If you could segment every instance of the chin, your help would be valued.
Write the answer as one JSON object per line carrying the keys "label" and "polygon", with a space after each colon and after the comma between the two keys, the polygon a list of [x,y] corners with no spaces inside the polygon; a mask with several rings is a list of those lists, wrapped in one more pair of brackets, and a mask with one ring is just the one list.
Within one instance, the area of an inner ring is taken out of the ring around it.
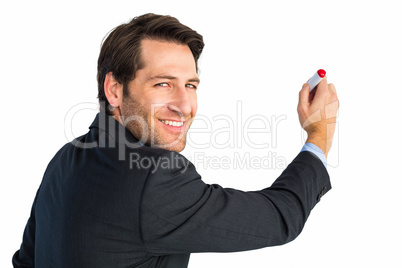
{"label": "chin", "polygon": [[157,142],[146,142],[152,147],[154,147],[163,149],[171,151],[179,152],[183,151],[186,145],[186,138],[182,139],[173,139],[172,141],[168,140],[160,139],[156,138],[155,141]]}
{"label": "chin", "polygon": [[184,144],[183,144],[172,149],[172,151],[179,152],[183,151],[186,145],[185,141]]}
{"label": "chin", "polygon": [[186,145],[185,140],[184,142],[180,141],[180,142],[173,144],[169,144],[160,146],[161,148],[171,151],[179,152],[183,151]]}

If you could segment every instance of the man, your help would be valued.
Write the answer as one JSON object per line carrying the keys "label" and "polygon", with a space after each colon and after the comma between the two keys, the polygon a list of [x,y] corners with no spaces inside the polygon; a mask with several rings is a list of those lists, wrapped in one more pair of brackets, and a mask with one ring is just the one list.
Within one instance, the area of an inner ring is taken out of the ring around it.
{"label": "man", "polygon": [[200,82],[197,72],[197,62],[204,45],[202,36],[171,17],[146,14],[114,29],[103,43],[98,62],[98,96],[102,108],[92,124],[88,133],[65,145],[50,162],[34,201],[30,217],[26,226],[21,247],[13,256],[13,267],[187,267],[190,252],[233,252],[283,244],[293,240],[301,231],[313,207],[331,187],[324,163],[331,146],[334,129],[328,128],[327,114],[336,114],[338,103],[335,88],[324,79],[313,93],[309,94],[308,84],[304,84],[299,97],[298,113],[300,121],[308,134],[308,140],[302,151],[271,186],[260,191],[246,192],[203,183],[193,165],[179,153],[186,145],[186,134],[197,112],[197,88]]}

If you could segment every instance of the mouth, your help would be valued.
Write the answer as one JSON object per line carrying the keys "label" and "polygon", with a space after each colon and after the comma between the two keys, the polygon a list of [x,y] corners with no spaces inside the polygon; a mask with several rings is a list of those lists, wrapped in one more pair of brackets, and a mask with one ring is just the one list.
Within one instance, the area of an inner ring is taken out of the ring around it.
{"label": "mouth", "polygon": [[167,120],[163,120],[159,119],[159,120],[165,128],[166,129],[171,132],[176,133],[180,133],[184,131],[185,131],[186,121],[181,121]]}
{"label": "mouth", "polygon": [[163,120],[159,120],[159,121],[168,126],[178,127],[182,127],[184,125],[184,121],[179,121]]}

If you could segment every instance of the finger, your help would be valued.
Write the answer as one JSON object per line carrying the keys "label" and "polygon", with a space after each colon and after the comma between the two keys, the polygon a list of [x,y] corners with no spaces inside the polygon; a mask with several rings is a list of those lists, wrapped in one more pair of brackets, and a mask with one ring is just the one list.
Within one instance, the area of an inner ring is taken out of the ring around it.
{"label": "finger", "polygon": [[331,99],[335,101],[335,100],[338,101],[338,105],[339,107],[339,102],[336,89],[334,85],[333,84],[329,84],[328,87],[330,92],[332,92],[332,94]]}
{"label": "finger", "polygon": [[327,80],[327,76],[325,76],[320,82],[317,87],[317,90],[314,99],[318,99],[325,98],[325,95],[328,94],[328,87]]}
{"label": "finger", "polygon": [[309,101],[309,85],[308,83],[304,83],[301,90],[300,89],[299,96],[299,104],[304,105],[308,105]]}
{"label": "finger", "polygon": [[337,92],[335,87],[331,82],[329,85],[328,83],[328,88],[334,92],[336,93]]}

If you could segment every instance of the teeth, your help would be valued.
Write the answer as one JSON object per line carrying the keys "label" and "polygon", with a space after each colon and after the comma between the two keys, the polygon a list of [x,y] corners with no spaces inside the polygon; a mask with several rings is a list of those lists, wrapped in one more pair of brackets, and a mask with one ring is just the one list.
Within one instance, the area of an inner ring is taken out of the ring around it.
{"label": "teeth", "polygon": [[161,122],[167,125],[178,127],[182,126],[184,123],[185,122],[181,122],[166,120],[161,120]]}

